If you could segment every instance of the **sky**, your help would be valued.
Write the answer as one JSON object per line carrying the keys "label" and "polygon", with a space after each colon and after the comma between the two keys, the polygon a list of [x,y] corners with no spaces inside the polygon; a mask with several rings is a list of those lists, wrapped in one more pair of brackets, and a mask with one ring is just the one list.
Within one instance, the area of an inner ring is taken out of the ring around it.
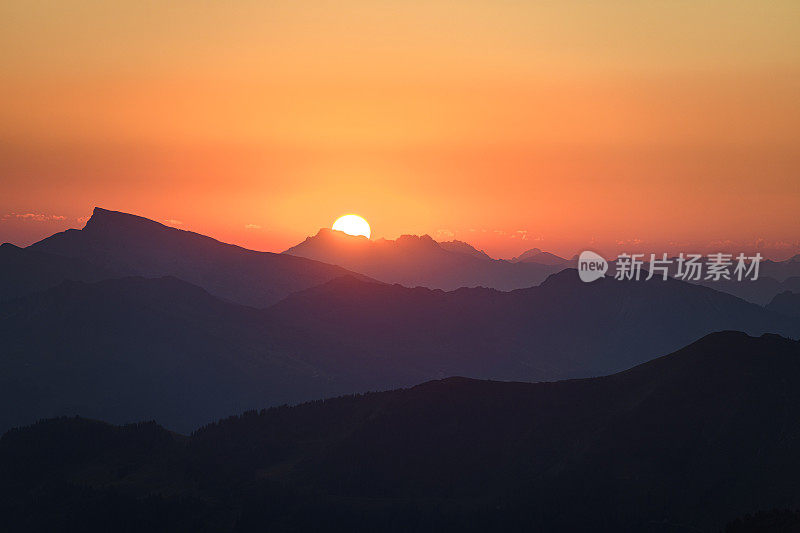
{"label": "sky", "polygon": [[374,238],[427,233],[440,240],[462,239],[498,257],[510,257],[534,246],[567,256],[589,247],[603,252],[756,250],[781,259],[800,252],[800,3],[795,0],[659,1],[360,1],[121,1],[117,2],[5,0],[0,6],[0,240],[25,245],[68,227],[81,227],[94,206],[133,213],[259,250],[282,251],[349,212],[368,219]]}

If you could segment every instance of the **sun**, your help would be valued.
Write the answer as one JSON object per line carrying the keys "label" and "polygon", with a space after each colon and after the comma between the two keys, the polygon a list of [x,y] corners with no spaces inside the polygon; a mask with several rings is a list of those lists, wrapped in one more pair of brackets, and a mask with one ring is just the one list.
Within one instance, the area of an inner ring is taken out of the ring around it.
{"label": "sun", "polygon": [[365,219],[355,214],[349,214],[342,216],[335,221],[332,227],[333,230],[341,231],[349,235],[370,237],[371,231],[369,225]]}

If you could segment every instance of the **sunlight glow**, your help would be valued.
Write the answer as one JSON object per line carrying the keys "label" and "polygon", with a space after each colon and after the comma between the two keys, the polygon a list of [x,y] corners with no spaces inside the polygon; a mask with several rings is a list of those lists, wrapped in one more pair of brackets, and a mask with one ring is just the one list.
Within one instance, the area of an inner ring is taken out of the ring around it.
{"label": "sunlight glow", "polygon": [[348,214],[337,219],[331,229],[341,231],[347,234],[356,236],[361,235],[369,238],[371,233],[370,227],[366,220],[359,216],[354,214]]}

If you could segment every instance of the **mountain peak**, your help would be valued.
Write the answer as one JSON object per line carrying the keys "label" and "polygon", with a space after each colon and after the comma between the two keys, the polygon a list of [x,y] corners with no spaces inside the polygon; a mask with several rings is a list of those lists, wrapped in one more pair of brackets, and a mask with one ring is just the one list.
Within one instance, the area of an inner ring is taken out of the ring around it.
{"label": "mountain peak", "polygon": [[532,257],[541,253],[542,253],[542,250],[538,248],[533,248],[524,252],[518,256],[513,258],[512,261],[516,262],[521,261],[527,258]]}
{"label": "mountain peak", "polygon": [[538,248],[533,248],[512,259],[511,262],[517,263],[521,262],[528,263],[535,263],[547,265],[562,265],[568,262],[568,260],[549,252],[543,251]]}
{"label": "mountain peak", "polygon": [[91,232],[113,229],[154,228],[167,228],[168,226],[144,217],[123,212],[110,210],[99,207],[95,207],[92,215],[87,222],[83,230]]}
{"label": "mountain peak", "polygon": [[365,235],[351,235],[340,230],[335,230],[331,228],[322,227],[314,237],[310,237],[307,239],[319,238],[336,239],[365,242],[370,240]]}
{"label": "mountain peak", "polygon": [[[549,275],[540,285],[540,287],[557,288],[577,287],[583,285],[579,278],[577,269],[573,268],[564,268],[564,269]],[[603,278],[592,283],[602,282]]]}
{"label": "mountain peak", "polygon": [[419,246],[439,248],[439,244],[429,235],[426,234],[422,235],[414,235],[409,234],[398,237],[395,242],[399,246]]}
{"label": "mountain peak", "polygon": [[173,276],[199,286],[218,297],[250,306],[263,307],[276,302],[289,294],[349,273],[339,266],[284,255],[250,250],[231,244],[223,243],[209,236],[173,227],[139,216],[96,207],[92,216],[82,230],[73,229],[58,233],[31,245],[31,249],[67,257],[78,258],[121,275],[150,277]]}
{"label": "mountain peak", "polygon": [[468,243],[458,240],[453,240],[451,241],[444,241],[438,243],[440,247],[450,252],[473,256],[478,258],[491,260],[492,258],[482,250],[477,249]]}

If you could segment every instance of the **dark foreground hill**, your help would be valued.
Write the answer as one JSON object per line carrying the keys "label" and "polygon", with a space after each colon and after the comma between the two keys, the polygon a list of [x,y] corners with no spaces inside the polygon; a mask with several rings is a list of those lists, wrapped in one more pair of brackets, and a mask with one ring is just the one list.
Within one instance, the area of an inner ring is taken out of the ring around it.
{"label": "dark foreground hill", "polygon": [[[257,307],[266,307],[291,293],[314,286],[347,274],[358,275],[339,267],[304,258],[266,252],[259,252],[224,243],[203,235],[166,226],[158,222],[134,215],[96,208],[83,230],[71,229],[53,235],[32,245],[29,249],[66,257],[79,259],[124,276],[158,277],[173,276],[202,287],[213,294],[227,300]],[[66,279],[79,280],[84,278],[67,277]]]}
{"label": "dark foreground hill", "polygon": [[[189,437],[172,434],[153,424],[119,427],[77,418],[53,420],[6,433],[0,441],[0,508],[9,531],[54,531],[70,526],[77,530],[158,531],[718,531],[735,518],[775,508],[798,508],[800,497],[800,343],[771,335],[755,338],[734,331],[710,335],[673,354],[609,377],[538,384],[492,382],[455,378],[427,383],[410,389],[348,397],[245,414],[205,427]],[[736,524],[758,523],[749,518]]]}
{"label": "dark foreground hill", "polygon": [[153,419],[172,430],[186,431],[232,412],[370,390],[387,390],[454,375],[486,379],[537,381],[603,375],[629,368],[687,344],[711,332],[732,329],[759,335],[766,332],[800,336],[799,321],[709,289],[675,281],[581,283],[574,271],[564,271],[539,287],[507,293],[486,289],[463,289],[452,292],[381,285],[346,277],[292,296],[265,311],[222,301],[202,289],[175,278],[123,278],[91,283],[67,282],[46,291],[0,304],[0,431],[46,417],[79,414],[116,423]]}

